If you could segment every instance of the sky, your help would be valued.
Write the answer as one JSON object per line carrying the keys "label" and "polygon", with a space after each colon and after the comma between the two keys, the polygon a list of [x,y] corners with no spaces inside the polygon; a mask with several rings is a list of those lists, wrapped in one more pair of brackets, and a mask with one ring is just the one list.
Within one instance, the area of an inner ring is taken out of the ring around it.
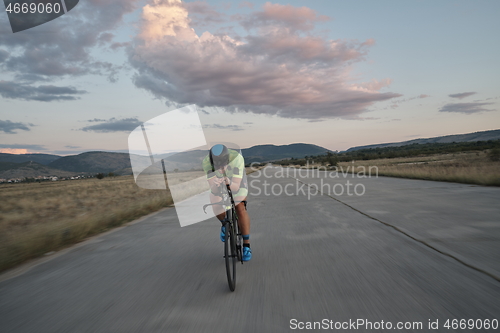
{"label": "sky", "polygon": [[329,0],[273,2],[261,1],[99,0],[82,0],[68,13],[51,22],[13,34],[4,8],[0,13],[0,153],[41,153],[67,155],[90,151],[127,151],[127,136],[142,123],[170,111],[193,104],[200,108],[205,133],[213,140],[234,142],[244,148],[262,144],[308,143],[340,151],[356,146],[496,129],[500,129],[500,34],[500,1],[339,1]]}

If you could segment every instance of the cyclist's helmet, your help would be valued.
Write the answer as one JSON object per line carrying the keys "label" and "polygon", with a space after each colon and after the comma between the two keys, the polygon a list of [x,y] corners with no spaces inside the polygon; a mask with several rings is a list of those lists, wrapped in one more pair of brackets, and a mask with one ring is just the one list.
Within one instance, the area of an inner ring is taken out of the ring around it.
{"label": "cyclist's helmet", "polygon": [[211,165],[213,166],[213,169],[219,169],[229,164],[229,153],[228,148],[224,145],[220,144],[216,144],[210,149],[210,153],[209,153]]}

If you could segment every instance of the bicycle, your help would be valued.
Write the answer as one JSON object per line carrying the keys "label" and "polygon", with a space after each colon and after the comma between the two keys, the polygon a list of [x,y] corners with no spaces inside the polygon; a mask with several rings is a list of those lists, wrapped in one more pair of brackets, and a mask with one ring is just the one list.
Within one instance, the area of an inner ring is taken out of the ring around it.
{"label": "bicycle", "polygon": [[243,265],[242,252],[242,247],[243,241],[241,233],[239,230],[238,222],[238,218],[235,207],[236,207],[230,187],[227,183],[226,186],[226,192],[222,191],[222,186],[219,194],[222,198],[222,202],[203,205],[203,209],[205,213],[208,206],[217,205],[222,205],[225,210],[226,216],[223,222],[225,229],[224,252],[226,271],[230,291],[235,291],[236,281],[236,271],[237,261],[240,261]]}

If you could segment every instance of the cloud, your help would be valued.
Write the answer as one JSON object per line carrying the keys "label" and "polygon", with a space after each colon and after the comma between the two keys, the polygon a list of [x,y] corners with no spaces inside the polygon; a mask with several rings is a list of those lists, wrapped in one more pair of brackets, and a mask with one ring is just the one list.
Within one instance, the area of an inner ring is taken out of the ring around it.
{"label": "cloud", "polygon": [[29,144],[0,144],[0,149],[24,149],[32,151],[43,151],[47,150],[43,145]]}
{"label": "cloud", "polygon": [[2,131],[5,133],[9,134],[13,134],[18,133],[14,130],[19,130],[30,131],[29,125],[30,126],[35,126],[32,124],[27,124],[19,122],[13,122],[9,120],[0,120],[0,131]]}
{"label": "cloud", "polygon": [[28,150],[26,149],[20,149],[4,148],[0,148],[0,153],[13,154],[27,154],[28,152]]}
{"label": "cloud", "polygon": [[[16,75],[31,75],[38,78],[53,79],[66,76],[75,76],[87,74],[107,75],[112,81],[118,70],[114,64],[96,61],[91,54],[95,46],[107,46],[113,41],[113,35],[109,32],[117,27],[125,14],[134,11],[137,0],[88,0],[79,2],[78,6],[69,14],[31,30],[23,31],[15,34],[11,33],[0,33],[0,46],[13,51],[9,54],[1,53],[0,58],[0,68],[6,73],[12,73]],[[0,15],[0,26],[8,26],[7,15]]]}
{"label": "cloud", "polygon": [[225,130],[240,131],[244,130],[245,129],[238,125],[228,125],[212,124],[208,124],[203,126],[205,128],[209,128]]}
{"label": "cloud", "polygon": [[254,8],[254,4],[250,2],[246,1],[242,1],[241,3],[240,1],[239,8],[241,8],[246,7],[252,9]]}
{"label": "cloud", "polygon": [[114,38],[115,37],[114,34],[108,32],[104,32],[99,35],[97,39],[99,45],[104,45],[111,42]]}
{"label": "cloud", "polygon": [[311,31],[314,27],[315,23],[320,22],[329,21],[330,17],[323,15],[319,15],[312,9],[305,7],[296,7],[289,5],[273,4],[268,2],[264,4],[262,11],[255,12],[250,15],[240,24],[247,29],[258,27],[259,28],[271,26],[273,27],[278,26],[285,27],[294,31]]}
{"label": "cloud", "polygon": [[469,114],[487,111],[495,111],[497,110],[491,109],[487,109],[482,106],[484,106],[491,105],[495,103],[450,103],[445,105],[438,111],[443,112],[452,112]]}
{"label": "cloud", "polygon": [[116,50],[123,47],[127,47],[131,44],[128,42],[115,42],[111,44],[110,47],[112,50]]}
{"label": "cloud", "polygon": [[405,99],[402,99],[391,101],[393,104],[392,106],[391,104],[391,108],[396,108],[400,105],[397,104],[399,104],[410,101],[417,99],[421,99],[431,97],[428,95],[424,94],[420,94],[420,95]]}
{"label": "cloud", "polygon": [[[78,155],[86,151],[92,151],[90,150],[53,150],[49,153],[52,154],[62,156]],[[99,151],[97,148],[96,151]]]}
{"label": "cloud", "polygon": [[16,99],[20,99],[30,101],[41,101],[46,102],[66,100],[76,100],[80,98],[78,95],[86,93],[86,91],[78,90],[73,87],[61,87],[50,85],[45,85],[35,86],[16,83],[12,81],[2,81],[0,83],[0,95],[5,98]]}
{"label": "cloud", "polygon": [[476,92],[463,92],[465,93],[460,93],[452,94],[448,95],[449,97],[461,99],[465,98],[472,95],[476,94]]}
{"label": "cloud", "polygon": [[9,56],[9,53],[6,51],[2,49],[0,49],[0,63],[5,61]]}
{"label": "cloud", "polygon": [[26,73],[16,73],[14,79],[15,82],[31,83],[38,82],[48,82],[52,81],[52,80],[44,76],[34,74]]}
{"label": "cloud", "polygon": [[66,145],[65,148],[72,149],[78,149],[82,147],[78,146]]}
{"label": "cloud", "polygon": [[196,27],[207,26],[213,24],[223,23],[226,19],[224,14],[220,13],[212,6],[205,2],[199,1],[192,1],[194,2],[184,3],[181,4],[190,14],[191,25]]}
{"label": "cloud", "polygon": [[80,129],[80,130],[88,132],[108,133],[113,132],[129,132],[133,130],[138,126],[142,124],[137,118],[128,118],[120,119],[112,118],[108,120],[102,120],[98,119],[88,120],[88,122],[100,122],[99,124],[87,126]]}
{"label": "cloud", "polygon": [[199,37],[191,26],[186,6],[175,0],[160,0],[144,7],[140,32],[130,50],[129,61],[137,71],[133,79],[135,86],[148,90],[158,99],[165,99],[167,103],[176,105],[195,104],[201,107],[210,106],[220,106],[231,112],[248,112],[278,115],[282,117],[308,119],[351,118],[364,112],[374,103],[402,96],[396,93],[379,91],[392,83],[390,79],[377,80],[361,83],[353,83],[350,73],[353,64],[364,60],[370,46],[374,44],[373,39],[364,42],[340,40],[328,40],[313,35],[312,29],[315,23],[325,19],[308,8],[266,4],[263,9],[242,20],[243,24],[260,21],[265,22],[266,28],[259,29],[252,35],[237,39],[224,34],[214,35],[206,31]]}

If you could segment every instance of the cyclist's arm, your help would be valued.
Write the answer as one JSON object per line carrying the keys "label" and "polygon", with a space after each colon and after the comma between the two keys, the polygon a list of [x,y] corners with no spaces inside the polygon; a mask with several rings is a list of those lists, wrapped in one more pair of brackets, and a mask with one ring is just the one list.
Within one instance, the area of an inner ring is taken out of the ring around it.
{"label": "cyclist's arm", "polygon": [[230,186],[231,190],[233,193],[237,193],[240,188],[241,184],[242,178],[234,177],[232,177]]}
{"label": "cyclist's arm", "polygon": [[232,172],[233,170],[233,175],[231,178],[231,183],[230,187],[232,192],[237,193],[241,187],[244,174],[245,170],[245,166],[243,157],[240,153],[231,163],[233,167]]}
{"label": "cyclist's arm", "polygon": [[213,176],[207,180],[208,182],[212,193],[218,193],[220,190],[220,186],[224,180],[224,178],[219,178],[215,176]]}
{"label": "cyclist's arm", "polygon": [[207,155],[202,162],[202,165],[203,169],[207,176],[207,179],[211,192],[215,194],[220,192],[220,188],[219,188],[221,181],[219,177],[218,178],[216,173],[212,171],[212,167],[210,163],[209,158]]}

